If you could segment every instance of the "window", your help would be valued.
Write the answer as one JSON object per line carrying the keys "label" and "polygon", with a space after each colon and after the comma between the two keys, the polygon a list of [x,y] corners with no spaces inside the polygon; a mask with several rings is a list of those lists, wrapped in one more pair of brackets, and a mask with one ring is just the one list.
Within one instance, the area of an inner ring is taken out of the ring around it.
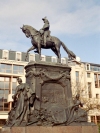
{"label": "window", "polygon": [[98,88],[98,85],[97,74],[94,74],[94,76],[95,88]]}
{"label": "window", "polygon": [[98,74],[98,79],[99,87],[100,89],[100,74]]}
{"label": "window", "polygon": [[41,61],[45,61],[45,56],[43,55],[41,55]]}
{"label": "window", "polygon": [[92,98],[91,87],[91,82],[88,82],[88,92],[89,98]]}
{"label": "window", "polygon": [[96,74],[95,72],[94,76],[95,88],[100,88],[100,74]]}
{"label": "window", "polygon": [[19,61],[21,60],[21,52],[16,52],[16,60]]}
{"label": "window", "polygon": [[94,71],[100,71],[100,67],[96,66],[94,66]]}
{"label": "window", "polygon": [[65,58],[61,58],[61,62],[62,64],[66,64],[66,59]]}
{"label": "window", "polygon": [[90,73],[87,73],[87,77],[90,78]]}
{"label": "window", "polygon": [[10,91],[10,78],[8,77],[0,77],[0,110],[5,111],[9,110],[8,109],[8,105],[7,101],[8,95]]}
{"label": "window", "polygon": [[29,61],[35,61],[35,55],[33,54],[29,54]]}
{"label": "window", "polygon": [[3,54],[2,58],[4,59],[8,59],[8,50],[3,50]]}
{"label": "window", "polygon": [[99,125],[100,121],[100,116],[91,116],[91,122],[93,122],[97,124],[98,123]]}
{"label": "window", "polygon": [[5,73],[12,73],[12,65],[6,64],[0,64],[0,72]]}
{"label": "window", "polygon": [[[17,84],[17,78],[11,77],[0,77],[0,111],[9,111],[9,105],[8,107],[9,103],[7,102],[11,102],[9,100],[9,95],[10,95],[12,99],[12,95],[13,93],[14,95]],[[12,86],[12,94],[11,92],[11,84]]]}
{"label": "window", "polygon": [[15,91],[17,84],[17,78],[13,78],[12,81],[12,94],[16,93],[15,92]]}
{"label": "window", "polygon": [[24,66],[14,65],[13,66],[13,73],[16,74],[24,74]]}
{"label": "window", "polygon": [[86,70],[90,70],[90,64],[87,64],[86,66]]}
{"label": "window", "polygon": [[90,65],[90,70],[93,71],[93,66]]}
{"label": "window", "polygon": [[96,98],[99,99],[99,94],[96,94]]}
{"label": "window", "polygon": [[98,71],[98,67],[96,66],[94,66],[94,71]]}
{"label": "window", "polygon": [[77,71],[75,72],[76,78],[76,82],[79,82],[79,71]]}
{"label": "window", "polygon": [[4,126],[6,123],[6,119],[0,119],[0,127]]}
{"label": "window", "polygon": [[100,73],[100,66],[90,66],[90,70],[93,71],[99,71]]}
{"label": "window", "polygon": [[91,116],[91,122],[95,123],[95,116]]}
{"label": "window", "polygon": [[97,118],[97,123],[100,123],[100,116],[96,116]]}
{"label": "window", "polygon": [[10,78],[8,77],[0,77],[0,87],[1,91],[3,89],[9,89],[10,87],[9,86],[10,80],[9,82]]}
{"label": "window", "polygon": [[57,62],[57,58],[56,57],[52,57],[52,62],[58,63]]}

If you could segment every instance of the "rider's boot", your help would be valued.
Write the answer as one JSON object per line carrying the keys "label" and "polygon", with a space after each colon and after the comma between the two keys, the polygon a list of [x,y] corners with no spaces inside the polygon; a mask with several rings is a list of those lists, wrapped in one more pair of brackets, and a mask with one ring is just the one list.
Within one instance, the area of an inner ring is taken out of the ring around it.
{"label": "rider's boot", "polygon": [[36,51],[33,52],[38,53],[39,53],[37,49]]}
{"label": "rider's boot", "polygon": [[46,46],[46,37],[44,35],[44,46]]}

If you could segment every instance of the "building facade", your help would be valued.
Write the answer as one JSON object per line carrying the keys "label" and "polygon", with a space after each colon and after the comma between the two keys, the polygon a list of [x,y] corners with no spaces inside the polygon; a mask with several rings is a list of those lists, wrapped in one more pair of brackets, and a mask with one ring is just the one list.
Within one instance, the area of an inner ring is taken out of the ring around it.
{"label": "building facade", "polygon": [[[100,65],[98,64],[97,64],[82,62],[80,60],[78,56],[77,59],[72,61],[68,61],[67,58],[61,58],[61,63],[64,64],[68,64],[71,68],[71,83],[73,95],[73,97],[78,93],[80,93],[80,97],[83,98],[84,101],[85,99],[84,108],[86,104],[88,106],[93,106],[93,107],[89,109],[88,118],[88,119],[90,122],[92,121],[96,123],[99,122],[100,118],[100,112],[99,108],[100,102]],[[25,81],[25,71],[24,67],[28,64],[29,61],[34,61],[38,62],[39,61],[39,57],[38,54],[29,54],[27,60],[28,61],[25,61],[25,57],[26,53],[17,51],[0,50],[0,126],[2,126],[5,122],[8,116],[8,112],[11,110],[12,104],[12,95],[14,94],[16,87],[18,84],[16,79],[19,77],[21,77],[23,81],[24,83]],[[57,58],[52,56],[46,56],[42,55],[42,57],[41,61],[52,62],[58,63],[57,62]]]}
{"label": "building facade", "polygon": [[69,60],[68,65],[72,68],[71,73],[71,81],[73,96],[75,96],[78,92],[80,95],[82,101],[83,99],[84,108],[87,108],[88,112],[88,121],[91,122],[100,123],[100,64],[96,64],[84,62],[70,61]]}

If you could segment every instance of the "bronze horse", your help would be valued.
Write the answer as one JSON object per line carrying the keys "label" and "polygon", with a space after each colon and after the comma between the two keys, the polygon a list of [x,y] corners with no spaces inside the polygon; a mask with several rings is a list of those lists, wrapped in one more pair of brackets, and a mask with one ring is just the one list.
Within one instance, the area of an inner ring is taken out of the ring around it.
{"label": "bronze horse", "polygon": [[23,32],[26,36],[26,37],[31,39],[31,42],[33,46],[29,49],[28,48],[26,56],[25,61],[27,58],[29,50],[30,51],[35,49],[37,50],[33,52],[37,52],[39,54],[39,58],[41,61],[41,48],[46,49],[50,49],[56,54],[58,58],[58,61],[60,64],[61,60],[60,48],[61,44],[62,46],[67,53],[68,53],[68,57],[71,58],[76,58],[76,55],[66,47],[64,43],[60,41],[57,37],[51,36],[47,37],[46,46],[43,45],[43,39],[41,33],[31,26],[27,25],[23,25],[23,27],[21,28]]}

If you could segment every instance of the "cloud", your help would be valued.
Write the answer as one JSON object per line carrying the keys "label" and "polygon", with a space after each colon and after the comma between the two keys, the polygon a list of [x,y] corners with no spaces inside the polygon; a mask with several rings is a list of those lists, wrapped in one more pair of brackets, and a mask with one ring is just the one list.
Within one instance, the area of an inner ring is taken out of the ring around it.
{"label": "cloud", "polygon": [[[100,33],[100,17],[99,13],[100,9],[100,2],[97,2],[97,0],[57,0],[59,1],[51,0],[52,1],[44,0],[20,0],[14,1],[16,0],[9,0],[9,2],[6,0],[2,0],[4,1],[0,1],[0,37],[1,43],[6,42],[9,49],[10,44],[14,43],[13,45],[19,44],[25,40],[27,42],[25,36],[21,31],[20,28],[23,24],[27,24],[32,26],[38,30],[43,26],[42,17],[48,16],[47,17],[50,22],[51,27],[50,28],[52,34],[56,36],[59,34],[60,35],[65,35],[63,34],[72,35],[79,35],[84,36],[92,34]],[[27,48],[27,44],[26,45],[25,43],[26,46]]]}
{"label": "cloud", "polygon": [[50,20],[52,29],[54,29],[54,25],[56,30],[59,29],[57,30],[63,29],[64,31],[62,32],[66,32],[65,31],[69,33],[73,31],[74,32],[76,33],[75,31],[76,29],[78,30],[77,33],[80,32],[80,30],[83,30],[88,24],[92,25],[97,23],[94,22],[100,20],[99,13],[100,6],[96,5],[89,7],[90,3],[94,4],[93,3],[92,0],[90,1],[92,2],[81,2],[81,0],[75,0],[77,1],[71,0],[58,0],[58,2],[57,2],[53,0],[49,1],[45,0],[41,1],[39,0],[35,1],[29,0],[18,0],[16,1],[10,0],[8,4],[8,1],[2,2],[0,4],[1,4],[0,9],[0,20],[1,18],[0,25],[1,25],[0,27],[1,29],[6,26],[7,29],[12,29],[10,28],[16,29],[18,25],[20,25],[24,23],[27,23],[39,28],[43,25],[41,18],[42,17],[47,16],[49,19]]}
{"label": "cloud", "polygon": [[89,7],[87,4],[87,6],[84,4],[80,6],[75,10],[73,11],[65,12],[65,11],[58,14],[56,22],[52,25],[52,31],[54,28],[54,33],[59,32],[57,33],[64,34],[73,34],[84,35],[88,35],[98,33],[100,33],[100,16],[98,11],[100,10],[100,6],[96,5]]}
{"label": "cloud", "polygon": [[0,41],[0,44],[2,44],[0,48],[1,49],[10,50],[17,51],[26,52],[29,48],[30,46],[31,48],[31,43],[28,47],[28,44],[27,46],[25,42],[22,43],[13,41],[7,42],[8,41],[4,42]]}

